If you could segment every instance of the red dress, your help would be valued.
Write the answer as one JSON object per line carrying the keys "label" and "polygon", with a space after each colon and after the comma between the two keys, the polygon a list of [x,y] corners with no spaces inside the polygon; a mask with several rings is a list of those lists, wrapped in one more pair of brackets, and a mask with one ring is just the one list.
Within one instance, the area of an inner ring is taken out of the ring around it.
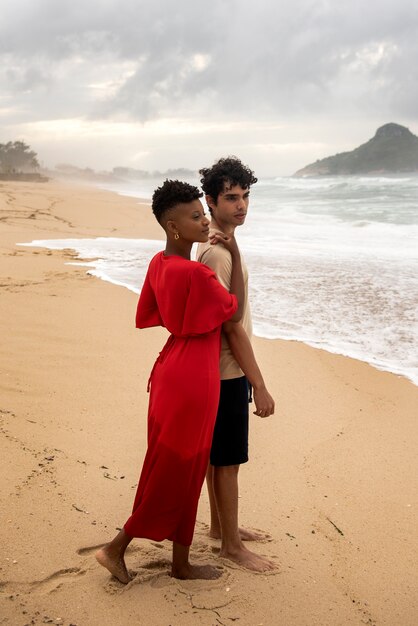
{"label": "red dress", "polygon": [[151,260],[138,303],[136,326],[142,328],[161,325],[172,332],[156,362],[150,376],[150,396],[148,412],[148,446],[131,515],[124,527],[130,537],[143,537],[159,541],[168,539],[189,547],[192,541],[199,498],[207,467],[219,398],[220,384],[219,362],[221,325],[233,315],[237,308],[237,300],[218,281],[214,272],[205,265],[176,256],[167,256],[161,251]]}

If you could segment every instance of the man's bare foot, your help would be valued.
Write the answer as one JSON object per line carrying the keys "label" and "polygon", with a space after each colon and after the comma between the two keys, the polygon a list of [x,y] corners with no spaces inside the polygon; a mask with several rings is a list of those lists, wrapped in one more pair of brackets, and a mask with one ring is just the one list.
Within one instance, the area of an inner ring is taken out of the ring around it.
{"label": "man's bare foot", "polygon": [[[243,541],[248,541],[263,542],[271,540],[271,536],[263,531],[257,531],[246,529],[241,527],[238,529],[240,538]],[[209,536],[214,539],[221,539],[221,533],[220,529],[216,528],[210,528],[209,532]]]}
{"label": "man's bare foot", "polygon": [[115,554],[110,551],[107,546],[105,546],[95,553],[95,557],[99,564],[106,568],[109,572],[123,584],[127,584],[132,580],[128,572],[123,558],[119,554]]}
{"label": "man's bare foot", "polygon": [[247,569],[257,572],[265,572],[277,569],[277,565],[272,561],[263,556],[258,555],[255,553],[242,546],[243,547],[231,550],[221,549],[219,556],[232,561],[237,564]]}
{"label": "man's bare foot", "polygon": [[196,579],[215,580],[221,577],[223,571],[218,568],[210,565],[192,565],[189,563],[181,566],[176,566],[172,565],[171,575],[175,578],[185,580],[189,579],[192,580]]}
{"label": "man's bare foot", "polygon": [[256,531],[248,529],[242,528],[240,526],[239,531],[240,539],[243,541],[256,541],[260,542],[267,541],[271,540],[271,535],[263,531]]}

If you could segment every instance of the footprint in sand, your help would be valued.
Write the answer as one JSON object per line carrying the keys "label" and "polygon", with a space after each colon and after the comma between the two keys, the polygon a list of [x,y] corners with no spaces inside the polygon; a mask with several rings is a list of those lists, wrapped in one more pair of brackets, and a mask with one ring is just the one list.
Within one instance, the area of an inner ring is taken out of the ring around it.
{"label": "footprint in sand", "polygon": [[41,580],[24,583],[9,581],[2,583],[1,591],[4,593],[16,594],[17,593],[24,593],[39,592],[43,594],[48,594],[57,591],[66,582],[73,581],[77,578],[86,574],[86,570],[80,568],[74,567],[59,570]]}

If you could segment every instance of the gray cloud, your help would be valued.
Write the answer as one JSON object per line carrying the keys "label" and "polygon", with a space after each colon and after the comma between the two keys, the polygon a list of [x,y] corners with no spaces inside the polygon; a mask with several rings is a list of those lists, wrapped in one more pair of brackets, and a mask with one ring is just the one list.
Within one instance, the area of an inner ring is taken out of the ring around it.
{"label": "gray cloud", "polygon": [[[417,86],[416,73],[410,71],[417,61],[417,8],[413,2],[342,2],[336,3],[304,0],[280,5],[275,0],[256,2],[213,2],[204,6],[192,1],[138,2],[77,1],[58,3],[54,0],[27,1],[19,0],[8,7],[0,28],[0,39],[3,58],[3,89],[8,85],[15,97],[27,100],[28,89],[45,93],[45,99],[53,98],[57,111],[65,103],[64,91],[73,103],[74,115],[86,114],[98,116],[124,112],[141,120],[163,115],[199,112],[203,99],[211,111],[235,115],[258,114],[277,115],[313,109],[345,108],[350,90],[353,100],[362,104],[368,99],[372,105],[411,112]],[[136,69],[103,104],[87,96],[80,98],[80,86],[96,79],[105,80],[107,63],[122,64],[128,61],[137,65]],[[386,48],[386,56],[378,57],[379,46]],[[91,103],[86,112],[86,100]]]}
{"label": "gray cloud", "polygon": [[417,120],[418,77],[414,69],[418,62],[418,9],[414,0],[371,0],[367,3],[356,0],[299,0],[280,2],[276,0],[215,0],[205,4],[190,0],[123,0],[77,0],[58,2],[54,0],[16,0],[12,3],[3,2],[0,30],[0,113],[5,125],[19,122],[65,118],[81,118],[93,120],[135,120],[142,122],[162,117],[196,120],[267,120],[283,124],[290,120],[316,119],[321,122],[361,118],[412,123]]}

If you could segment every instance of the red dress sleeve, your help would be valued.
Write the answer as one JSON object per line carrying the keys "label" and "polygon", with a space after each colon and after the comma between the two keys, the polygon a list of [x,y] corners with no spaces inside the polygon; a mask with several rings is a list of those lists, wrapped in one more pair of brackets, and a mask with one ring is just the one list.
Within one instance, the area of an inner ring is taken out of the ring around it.
{"label": "red dress sleeve", "polygon": [[140,295],[137,307],[136,316],[136,328],[144,328],[164,325],[161,318],[156,299],[154,291],[150,285],[149,271],[148,269]]}
{"label": "red dress sleeve", "polygon": [[214,272],[206,266],[202,264],[196,264],[194,270],[191,275],[187,301],[185,305],[182,329],[182,335],[196,335],[210,332],[219,326],[233,315],[238,307],[237,299],[235,295],[228,292],[218,281]]}

